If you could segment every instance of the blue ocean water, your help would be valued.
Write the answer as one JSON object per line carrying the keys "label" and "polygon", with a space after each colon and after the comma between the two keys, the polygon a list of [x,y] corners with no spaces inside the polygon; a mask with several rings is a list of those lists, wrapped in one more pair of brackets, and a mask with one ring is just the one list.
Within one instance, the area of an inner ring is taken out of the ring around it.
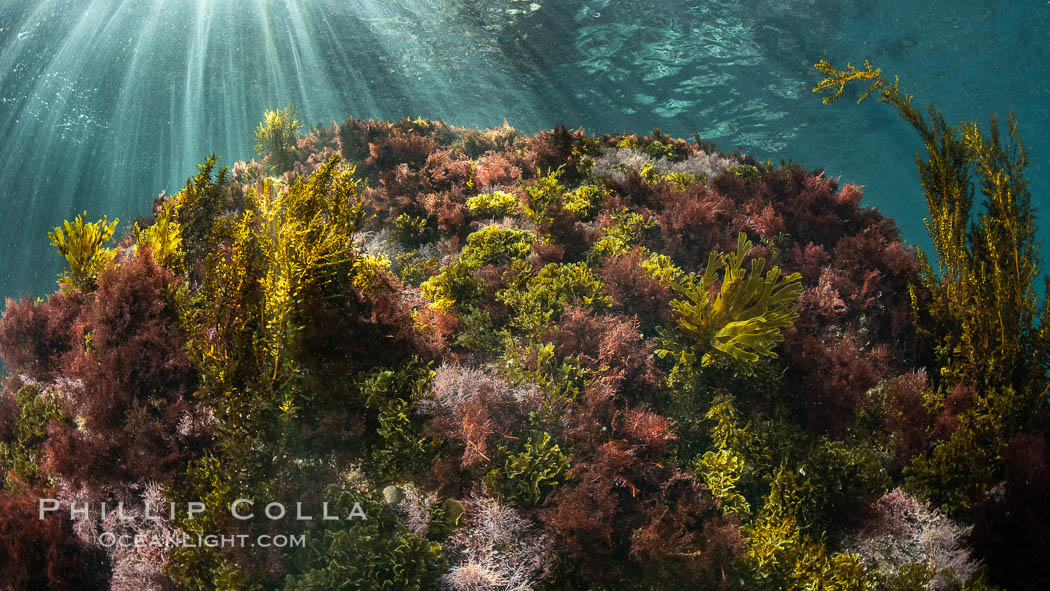
{"label": "blue ocean water", "polygon": [[[63,263],[47,242],[46,231],[85,209],[91,219],[120,217],[124,224],[147,212],[155,194],[177,190],[207,153],[218,152],[225,163],[252,157],[252,132],[264,109],[296,103],[305,122],[326,124],[352,116],[384,119],[423,116],[466,126],[491,127],[507,123],[529,133],[561,123],[595,133],[659,129],[684,138],[695,132],[726,150],[740,149],[764,159],[788,158],[865,187],[866,202],[898,220],[908,241],[924,244],[925,203],[916,179],[914,154],[920,147],[912,130],[880,103],[823,105],[810,90],[818,77],[811,64],[823,57],[837,64],[869,58],[920,100],[936,102],[951,122],[1015,110],[1032,151],[1031,188],[1038,205],[1050,194],[1050,147],[1044,139],[1050,129],[1050,2],[1037,1],[937,0],[924,3],[900,0],[653,0],[645,3],[617,0],[0,0],[0,275],[0,298],[51,292]],[[1050,205],[1039,216],[1043,241],[1050,244]]]}

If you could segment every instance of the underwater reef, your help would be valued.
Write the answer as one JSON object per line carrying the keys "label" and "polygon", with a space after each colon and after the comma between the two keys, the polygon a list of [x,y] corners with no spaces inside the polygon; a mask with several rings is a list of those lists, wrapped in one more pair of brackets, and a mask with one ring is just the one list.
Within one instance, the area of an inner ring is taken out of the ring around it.
{"label": "underwater reef", "polygon": [[1019,135],[1012,121],[1005,146],[996,127],[949,126],[934,108],[924,114],[872,67],[840,69],[821,63],[830,100],[860,82],[912,122],[928,150],[919,160],[935,253],[904,245],[892,220],[862,203],[862,189],[789,162],[774,163],[661,134],[590,136],[561,126],[529,136],[508,126],[482,131],[419,119],[388,122],[354,119],[303,133],[292,107],[267,113],[257,132],[260,159],[223,168],[210,156],[177,193],[156,198],[152,215],[114,241],[116,222],[78,216],[49,235],[68,267],[53,295],[8,302],[0,324],[0,358],[7,373],[0,396],[0,585],[10,589],[559,590],[756,589],[885,590],[1040,589],[1050,584],[1050,448],[1048,438],[1049,306],[1034,285],[1041,273]]}

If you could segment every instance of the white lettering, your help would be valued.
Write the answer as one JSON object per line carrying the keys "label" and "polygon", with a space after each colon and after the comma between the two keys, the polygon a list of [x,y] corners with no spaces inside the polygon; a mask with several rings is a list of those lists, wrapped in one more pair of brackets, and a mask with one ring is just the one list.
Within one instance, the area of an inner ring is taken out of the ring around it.
{"label": "white lettering", "polygon": [[39,519],[43,521],[45,513],[58,510],[60,506],[59,500],[53,499],[39,498]]}
{"label": "white lettering", "polygon": [[246,499],[242,498],[238,499],[231,504],[231,514],[237,519],[241,520],[245,520],[250,519],[254,517],[254,513],[250,513],[247,515],[242,515],[238,512],[237,508],[242,504],[247,504],[249,507],[253,505],[253,501]]}
{"label": "white lettering", "polygon": [[355,502],[355,503],[350,514],[346,519],[351,520],[356,517],[360,517],[362,519],[367,520],[367,517],[364,512],[359,502]]}
{"label": "white lettering", "polygon": [[74,520],[78,519],[78,515],[80,515],[79,519],[86,520],[89,518],[89,504],[85,501],[82,508],[78,508],[76,501],[70,503],[70,518]]}
{"label": "white lettering", "polygon": [[198,501],[192,501],[187,504],[188,508],[187,515],[189,519],[193,519],[195,514],[199,513],[203,513],[205,510],[205,503]]}
{"label": "white lettering", "polygon": [[[285,514],[285,507],[281,503],[273,502],[267,505],[264,511],[267,517],[271,520],[277,520],[282,518]],[[275,515],[271,514],[271,508],[276,506],[279,510],[279,514]]]}

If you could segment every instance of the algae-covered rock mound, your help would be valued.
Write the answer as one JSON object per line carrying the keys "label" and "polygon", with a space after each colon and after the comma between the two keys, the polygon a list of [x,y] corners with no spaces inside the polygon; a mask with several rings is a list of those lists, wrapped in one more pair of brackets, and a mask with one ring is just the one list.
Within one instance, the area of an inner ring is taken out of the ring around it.
{"label": "algae-covered rock mound", "polygon": [[[987,588],[985,561],[1003,550],[1002,532],[1029,532],[1009,510],[1037,492],[1014,483],[1047,480],[1046,438],[1029,428],[1000,429],[975,385],[943,379],[918,259],[885,216],[861,205],[861,189],[791,163],[775,164],[660,134],[592,137],[560,127],[528,137],[509,127],[470,131],[435,121],[348,121],[299,136],[293,112],[268,113],[259,138],[290,138],[259,162],[238,162],[228,171],[209,158],[177,194],[156,199],[154,214],[109,249],[112,223],[75,220],[52,238],[71,265],[58,291],[46,299],[9,302],[0,325],[0,354],[9,373],[0,402],[0,463],[6,475],[0,518],[0,570],[17,588],[210,589],[866,589]],[[986,457],[989,436],[999,443],[998,461]]]}

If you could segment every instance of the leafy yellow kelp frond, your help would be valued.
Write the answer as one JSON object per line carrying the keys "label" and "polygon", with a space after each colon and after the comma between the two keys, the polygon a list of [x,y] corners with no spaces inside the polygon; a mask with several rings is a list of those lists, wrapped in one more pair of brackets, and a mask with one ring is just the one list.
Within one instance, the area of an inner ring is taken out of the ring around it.
{"label": "leafy yellow kelp frond", "polygon": [[265,111],[263,121],[259,123],[256,132],[257,143],[254,147],[257,154],[267,156],[267,169],[270,174],[281,174],[291,169],[294,163],[294,157],[298,133],[302,127],[297,117],[296,106],[289,105],[283,109],[269,110]]}
{"label": "leafy yellow kelp frond", "polygon": [[363,254],[357,258],[354,267],[354,276],[353,283],[355,287],[364,291],[375,289],[380,285],[382,274],[388,272],[391,266],[391,262],[389,258],[382,254]]}
{"label": "leafy yellow kelp frond", "polygon": [[567,305],[574,301],[588,308],[600,309],[610,305],[610,299],[603,291],[603,285],[599,277],[585,263],[550,263],[534,273],[530,265],[521,265],[511,287],[497,293],[497,299],[509,306],[515,312],[508,326],[530,333],[547,328],[558,319]]}
{"label": "leafy yellow kelp frond", "polygon": [[[823,101],[829,103],[840,97],[846,85],[857,80],[870,83],[861,100],[873,91],[879,91],[881,101],[893,105],[921,136],[928,158],[917,157],[920,179],[927,201],[929,216],[924,220],[938,258],[936,269],[921,248],[919,254],[922,284],[930,294],[929,301],[919,301],[919,294],[913,290],[915,310],[929,314],[931,322],[926,329],[939,341],[938,348],[948,389],[963,380],[986,392],[1008,386],[1035,394],[1034,400],[1046,393],[1046,372],[1050,365],[1050,332],[1045,329],[1046,299],[1041,303],[1033,285],[1039,273],[1039,254],[1032,205],[1023,168],[1029,163],[1012,114],[1009,122],[1009,140],[1002,142],[994,115],[986,133],[973,121],[950,127],[940,112],[930,105],[925,116],[911,104],[912,97],[901,93],[895,80],[892,85],[865,61],[865,71],[848,66],[843,72],[822,61],[814,66],[827,77],[818,83],[813,92],[835,91]],[[973,218],[974,179],[985,198],[985,211]]]}
{"label": "leafy yellow kelp frond", "polygon": [[593,185],[582,185],[573,192],[566,194],[563,206],[564,209],[580,220],[590,220],[597,212],[606,193],[606,189]]}
{"label": "leafy yellow kelp frond", "polygon": [[717,452],[709,451],[694,461],[694,470],[702,479],[711,494],[721,501],[723,510],[728,514],[735,514],[746,516],[750,515],[750,507],[747,501],[735,488],[738,481],[744,469],[744,462],[739,456],[729,449],[721,449]]}
{"label": "leafy yellow kelp frond", "polygon": [[537,178],[533,181],[523,185],[527,197],[522,207],[524,213],[539,229],[548,225],[553,222],[553,212],[562,206],[565,196],[565,187],[559,180],[564,170],[564,166],[551,170],[547,170],[546,175],[541,171],[537,171]]}
{"label": "leafy yellow kelp frond", "polygon": [[285,190],[268,181],[245,194],[245,211],[234,218],[220,220],[216,225],[227,243],[207,258],[200,292],[183,306],[182,319],[190,335],[190,354],[205,376],[200,396],[215,403],[217,418],[233,438],[264,422],[265,412],[292,414],[299,408],[295,346],[304,324],[303,317],[307,303],[337,299],[354,285],[356,257],[355,235],[365,216],[359,181],[353,177],[354,167],[341,167],[336,155],[305,181],[298,180]]}
{"label": "leafy yellow kelp frond", "polygon": [[747,537],[747,549],[743,559],[752,572],[755,581],[762,583],[761,588],[772,588],[784,590],[861,591],[876,589],[876,581],[866,569],[859,555],[848,551],[832,553],[825,542],[824,535],[815,536],[797,514],[804,497],[797,472],[782,465],[773,475],[769,494],[764,497],[762,506],[751,523],[745,525],[744,530]]}
{"label": "leafy yellow kelp frond", "polygon": [[305,182],[298,180],[285,192],[277,191],[269,181],[252,199],[258,220],[256,235],[266,270],[265,276],[260,279],[264,295],[265,330],[263,338],[272,367],[272,375],[276,379],[294,327],[291,314],[306,297],[325,298],[329,284],[342,278],[351,279],[357,252],[352,239],[364,216],[364,206],[360,196],[359,180],[353,177],[354,167],[338,168],[338,156],[332,158]]}
{"label": "leafy yellow kelp frond", "polygon": [[[742,262],[753,245],[742,231],[738,237],[738,245],[735,253],[724,255],[710,253],[706,269],[699,282],[680,283],[675,287],[685,299],[672,301],[671,305],[678,316],[678,333],[686,338],[687,344],[680,344],[675,337],[668,339],[669,348],[658,351],[661,356],[674,352],[682,355],[682,360],[690,363],[699,358],[706,365],[716,362],[714,351],[727,355],[746,373],[750,373],[753,365],[762,357],[776,357],[773,348],[783,340],[782,329],[792,326],[798,315],[795,304],[802,290],[800,273],[781,278],[778,266],[763,274],[765,259],[752,259],[750,271],[742,269]],[[718,294],[712,299],[710,291],[717,280],[719,271],[724,271]]]}
{"label": "leafy yellow kelp frond", "polygon": [[218,163],[218,157],[212,153],[203,163],[197,165],[198,172],[171,198],[173,219],[178,223],[184,262],[191,275],[214,248],[214,242],[219,239],[211,235],[217,221],[228,204],[229,175],[226,167],[219,168],[213,180],[213,174]]}
{"label": "leafy yellow kelp frond", "polygon": [[473,275],[484,266],[523,260],[530,252],[537,239],[535,234],[526,230],[488,225],[470,234],[459,257],[421,285],[423,297],[431,301],[431,307],[437,310],[450,311],[454,309],[464,312],[483,295],[483,283]]}
{"label": "leafy yellow kelp frond", "polygon": [[814,65],[818,71],[824,73],[827,77],[820,81],[812,92],[821,93],[828,90],[835,90],[823,98],[824,104],[829,104],[839,99],[844,91],[847,84],[854,81],[872,81],[871,85],[856,102],[860,103],[872,92],[885,82],[881,79],[881,69],[874,69],[866,59],[864,64],[865,70],[859,70],[851,64],[847,63],[846,69],[840,71],[824,59]]}
{"label": "leafy yellow kelp frond", "polygon": [[947,125],[942,115],[930,106],[928,120],[911,104],[913,96],[900,94],[897,81],[891,84],[881,77],[881,69],[873,69],[867,60],[863,72],[848,64],[846,70],[840,71],[823,60],[814,67],[827,76],[812,89],[816,93],[836,89],[823,99],[825,104],[833,102],[841,96],[846,84],[857,80],[871,83],[857,102],[863,101],[873,91],[880,91],[880,101],[893,105],[899,113],[919,134],[929,154],[927,163],[917,157],[921,182],[926,194],[930,216],[924,220],[933,241],[940,263],[940,273],[951,285],[963,281],[967,244],[966,230],[972,205],[972,189],[969,184],[967,147],[957,136],[957,128]]}
{"label": "leafy yellow kelp frond", "polygon": [[174,208],[175,204],[172,200],[165,200],[161,210],[157,215],[153,224],[142,230],[136,222],[134,229],[134,233],[136,240],[136,255],[142,247],[149,248],[155,261],[165,267],[175,270],[180,270],[183,266],[182,235],[180,224],[175,220]]}
{"label": "leafy yellow kelp frond", "polygon": [[90,289],[98,275],[115,255],[117,250],[102,247],[112,238],[119,220],[108,222],[106,216],[94,223],[84,223],[85,211],[72,222],[66,220],[61,227],[56,227],[48,235],[50,242],[66,260],[69,265],[69,270],[60,276],[62,282],[82,290]]}
{"label": "leafy yellow kelp frond", "polygon": [[647,259],[642,262],[642,267],[646,274],[676,292],[681,292],[695,288],[695,275],[687,273],[675,264],[669,256],[657,253],[650,253]]}
{"label": "leafy yellow kelp frond", "polygon": [[516,195],[498,190],[481,194],[468,198],[466,204],[472,215],[486,217],[499,217],[511,215],[518,209],[519,200]]}
{"label": "leafy yellow kelp frond", "polygon": [[[997,377],[1009,379],[1010,369],[1045,375],[1048,342],[1040,329],[1038,314],[1039,303],[1034,284],[1039,275],[1039,247],[1035,239],[1034,214],[1023,168],[1028,164],[1025,148],[1018,135],[1016,121],[1011,117],[1009,124],[1010,143],[1004,148],[1000,143],[998,122],[992,116],[988,137],[983,134],[974,122],[962,124],[962,140],[970,155],[985,198],[986,211],[981,213],[969,233],[970,255],[968,276],[982,283],[967,286],[979,309],[1000,311],[993,317],[984,317],[980,325],[969,324],[965,336],[972,350],[991,353],[983,368],[973,363],[975,370],[998,373]],[[1030,384],[1013,382],[1013,386],[1027,389]],[[987,361],[997,361],[1003,365],[999,369]],[[1004,380],[998,383],[1005,387],[1009,383]],[[1037,355],[1030,357],[1030,350]]]}

